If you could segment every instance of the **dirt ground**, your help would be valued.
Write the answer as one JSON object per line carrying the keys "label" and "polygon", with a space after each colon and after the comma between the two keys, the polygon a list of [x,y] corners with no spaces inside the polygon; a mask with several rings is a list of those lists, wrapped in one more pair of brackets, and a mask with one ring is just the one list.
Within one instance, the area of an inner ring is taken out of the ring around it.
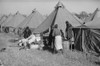
{"label": "dirt ground", "polygon": [[[64,54],[53,54],[50,52],[46,50],[38,50],[34,49],[26,50],[19,50],[19,47],[15,46],[17,45],[17,42],[15,42],[15,43],[11,41],[11,40],[15,38],[15,36],[10,34],[4,34],[0,33],[0,45],[2,44],[6,44],[7,46],[7,50],[4,52],[0,52],[0,60],[3,65],[4,66],[100,66],[96,64],[95,65],[94,61],[98,61],[99,63],[99,58],[96,57],[92,55],[87,55],[87,57],[85,53],[73,51],[74,52],[70,51],[66,51],[66,49],[64,49]],[[11,46],[13,47],[10,47]]]}

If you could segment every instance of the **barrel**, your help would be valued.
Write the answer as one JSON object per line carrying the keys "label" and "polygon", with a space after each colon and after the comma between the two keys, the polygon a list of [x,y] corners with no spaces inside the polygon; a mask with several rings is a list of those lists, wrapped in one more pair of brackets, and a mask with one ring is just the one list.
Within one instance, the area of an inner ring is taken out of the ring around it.
{"label": "barrel", "polygon": [[70,42],[68,41],[64,41],[63,43],[63,47],[65,51],[69,50],[69,48]]}

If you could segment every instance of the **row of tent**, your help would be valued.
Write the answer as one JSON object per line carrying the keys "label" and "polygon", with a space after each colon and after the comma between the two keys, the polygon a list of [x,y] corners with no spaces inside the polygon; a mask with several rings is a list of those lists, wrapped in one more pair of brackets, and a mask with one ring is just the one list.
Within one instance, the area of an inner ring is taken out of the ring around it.
{"label": "row of tent", "polygon": [[45,19],[43,16],[44,15],[42,15],[35,9],[33,10],[31,14],[27,17],[24,16],[18,12],[14,15],[12,15],[10,14],[6,19],[1,21],[0,24],[2,26],[11,27],[16,28],[20,28],[18,27],[22,28],[26,28],[24,27],[29,26],[31,28],[37,28],[33,31],[36,33],[40,33],[43,32],[49,28],[51,25],[52,27],[53,22],[55,25],[56,23],[60,26],[58,27],[63,30],[64,33],[66,27],[65,22],[68,21],[73,25],[71,26],[75,26],[73,27],[81,25],[83,21],[82,21],[77,17],[69,12],[61,2],[58,2],[56,6],[55,7],[54,11],[52,11],[50,15]]}
{"label": "row of tent", "polygon": [[65,36],[65,32],[66,26],[65,22],[67,21],[73,26],[69,29],[71,29],[74,35],[75,41],[75,49],[79,50],[80,51],[91,52],[95,53],[94,52],[98,54],[100,54],[100,39],[99,41],[100,37],[100,10],[97,8],[94,12],[90,17],[86,18],[87,19],[83,21],[81,20],[77,17],[68,11],[65,7],[61,2],[58,2],[56,6],[55,7],[55,8],[45,20],[42,15],[37,11],[35,10],[27,17],[23,16],[18,12],[14,15],[12,16],[13,15],[9,15],[10,17],[7,18],[4,22],[0,23],[1,25],[17,28],[21,27],[22,28],[27,27],[25,26],[29,26],[31,28],[35,28],[33,32],[34,33],[42,33],[48,30],[50,29],[48,28],[52,28],[55,24],[58,24],[60,30],[61,29],[63,32]]}
{"label": "row of tent", "polygon": [[[0,20],[0,25],[5,26],[17,28],[19,27],[23,28],[27,26],[31,27],[29,28],[34,28],[38,27],[41,23],[46,22],[48,22],[50,20],[52,23],[52,19],[55,15],[56,16],[55,23],[58,22],[56,23],[62,24],[62,25],[58,25],[61,27],[66,25],[63,25],[64,23],[60,23],[62,22],[69,21],[73,27],[78,26],[79,26],[84,23],[84,22],[88,24],[88,22],[89,24],[92,20],[93,22],[94,23],[99,21],[100,13],[99,9],[97,8],[94,12],[90,17],[88,17],[83,21],[79,19],[74,15],[69,12],[61,2],[59,2],[56,6],[54,11],[49,15],[47,19],[45,19],[43,15],[42,15],[35,9],[33,10],[31,14],[27,17],[23,15],[18,12],[15,14],[14,15],[10,14],[9,13],[8,18],[5,14]],[[56,8],[61,7],[58,9]],[[96,23],[97,25],[99,24],[97,23]]]}
{"label": "row of tent", "polygon": [[[7,19],[5,16],[3,19],[3,20],[0,21],[0,25],[3,26],[10,27],[19,28],[17,27],[26,28],[24,27],[29,26],[31,28],[36,28],[44,19],[44,18],[38,11],[34,10],[33,11],[28,17],[27,17],[23,15],[18,12],[15,14],[14,15],[10,14]],[[6,19],[4,19],[4,18],[5,18]]]}
{"label": "row of tent", "polygon": [[[83,21],[77,18],[76,16],[70,13],[67,9],[65,9],[65,6],[62,3],[59,4],[59,3],[56,5],[55,10],[50,14],[51,16],[48,16],[49,18],[45,20],[44,20],[45,19],[42,14],[42,15],[37,11],[34,9],[32,12],[28,17],[26,17],[18,12],[16,14],[13,15],[11,14],[8,17],[7,16],[3,16],[2,20],[0,21],[0,25],[2,25],[2,26],[7,26],[7,27],[14,27],[14,28],[18,28],[18,27],[25,28],[26,26],[29,26],[30,28],[35,28],[40,25],[42,22],[46,22],[46,20],[49,20],[50,17],[54,16],[54,14],[53,15],[52,14],[54,12],[56,13],[56,11],[59,11],[59,12],[57,12],[57,16],[58,18],[56,19],[57,23],[59,22],[60,24],[62,24],[62,25],[60,25],[60,27],[64,26],[65,27],[65,25],[63,25],[64,23],[60,23],[60,22],[65,22],[65,21],[68,21],[71,22],[72,26],[76,27],[75,26],[79,26],[84,23],[83,22],[89,22],[92,21],[93,18],[95,19],[95,17],[94,17],[96,13],[98,13],[98,9],[96,9],[96,11],[89,17],[85,21]],[[59,10],[57,10],[57,8],[56,7],[58,7],[61,6],[61,8],[59,8]],[[52,21],[52,19],[50,19]],[[57,21],[58,19],[59,21]],[[61,15],[61,14],[63,14]],[[60,19],[59,19],[60,18]]]}

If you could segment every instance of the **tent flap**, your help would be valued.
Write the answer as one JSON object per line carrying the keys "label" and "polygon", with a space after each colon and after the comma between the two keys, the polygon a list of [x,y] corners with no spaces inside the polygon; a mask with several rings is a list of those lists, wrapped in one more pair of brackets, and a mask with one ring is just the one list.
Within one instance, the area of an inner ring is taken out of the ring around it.
{"label": "tent flap", "polygon": [[[77,50],[82,51],[82,50],[86,52],[94,52],[98,54],[100,54],[100,29],[87,29],[87,28],[83,29],[82,28],[74,28],[73,31],[74,32],[74,36],[77,36],[75,37],[76,41],[75,41],[75,46]],[[82,49],[79,48],[81,47]],[[82,34],[84,34],[83,36]],[[84,44],[84,45],[81,45]],[[83,47],[83,46],[85,46]],[[81,34],[80,33],[81,33]],[[83,37],[84,37],[84,38]],[[81,40],[82,39],[82,40]],[[83,43],[82,42],[83,42]],[[85,48],[84,48],[85,47]]]}

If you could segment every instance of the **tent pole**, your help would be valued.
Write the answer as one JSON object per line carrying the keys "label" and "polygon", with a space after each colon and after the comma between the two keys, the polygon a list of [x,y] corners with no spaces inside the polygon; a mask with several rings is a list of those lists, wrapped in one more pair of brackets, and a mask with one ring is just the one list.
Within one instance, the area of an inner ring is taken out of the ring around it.
{"label": "tent pole", "polygon": [[51,25],[51,29],[52,28],[56,19],[59,7],[56,9],[56,13],[55,16]]}
{"label": "tent pole", "polygon": [[84,52],[85,50],[85,48],[84,43],[85,45],[84,40],[84,30],[82,30],[82,48]]}

